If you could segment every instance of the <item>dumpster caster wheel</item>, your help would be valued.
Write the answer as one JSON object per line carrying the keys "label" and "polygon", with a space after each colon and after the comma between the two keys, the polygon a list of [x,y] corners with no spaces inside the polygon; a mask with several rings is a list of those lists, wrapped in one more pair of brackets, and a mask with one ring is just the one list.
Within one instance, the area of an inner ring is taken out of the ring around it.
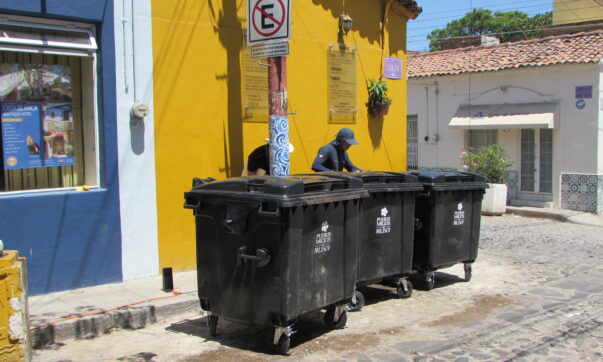
{"label": "dumpster caster wheel", "polygon": [[472,276],[472,266],[468,264],[465,264],[464,266],[465,278],[464,276],[465,282],[469,282],[471,280]]}
{"label": "dumpster caster wheel", "polygon": [[407,280],[405,280],[400,283],[397,287],[397,294],[399,298],[408,298],[412,295],[413,287],[411,282]]}
{"label": "dumpster caster wheel", "polygon": [[[278,327],[274,329],[269,329],[266,334],[266,342],[271,349],[276,352],[282,355],[287,355],[290,348],[290,335],[295,332],[289,327],[281,328],[283,327]],[[275,345],[274,341],[278,338],[278,341]]]}
{"label": "dumpster caster wheel", "polygon": [[282,334],[277,344],[274,344],[272,340],[273,333],[268,333],[268,342],[271,349],[276,352],[282,355],[287,355],[290,348],[290,338],[287,334]]}
{"label": "dumpster caster wheel", "polygon": [[426,273],[424,279],[424,286],[425,290],[431,290],[433,289],[435,285],[435,281],[434,274],[432,273]]}
{"label": "dumpster caster wheel", "polygon": [[208,326],[210,330],[210,335],[212,336],[216,336],[217,334],[217,328],[218,320],[218,316],[214,315],[209,315],[208,318]]}
{"label": "dumpster caster wheel", "polygon": [[346,310],[352,312],[360,311],[365,304],[365,298],[363,294],[359,291],[355,291],[355,294],[353,300],[349,302],[346,306]]}
{"label": "dumpster caster wheel", "polygon": [[336,308],[338,307],[330,306],[326,311],[324,316],[324,320],[327,326],[331,329],[343,329],[347,322],[347,314],[345,308],[341,313],[338,320],[335,320]]}

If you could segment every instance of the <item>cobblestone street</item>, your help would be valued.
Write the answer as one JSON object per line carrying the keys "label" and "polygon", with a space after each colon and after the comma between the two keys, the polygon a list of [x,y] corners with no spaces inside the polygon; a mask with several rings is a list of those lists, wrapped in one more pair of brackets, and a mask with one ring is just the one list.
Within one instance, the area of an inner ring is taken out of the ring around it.
{"label": "cobblestone street", "polygon": [[584,360],[597,361],[603,359],[603,266],[600,261],[603,251],[603,228],[548,220],[505,215],[501,217],[483,217],[479,256],[473,268],[473,279],[468,283],[464,283],[462,264],[436,272],[436,287],[430,291],[415,290],[410,299],[396,299],[394,289],[383,287],[370,287],[365,289],[367,304],[362,311],[348,314],[347,328],[330,332],[324,325],[321,312],[305,317],[295,326],[297,333],[293,335],[290,356],[286,357],[271,354],[264,346],[260,330],[227,322],[220,322],[217,338],[210,337],[205,316],[185,315],[135,331],[118,331],[92,340],[71,340],[62,345],[35,351],[35,359],[41,361],[78,360],[172,361],[177,360],[263,360],[416,361],[451,360],[456,361],[485,360]]}

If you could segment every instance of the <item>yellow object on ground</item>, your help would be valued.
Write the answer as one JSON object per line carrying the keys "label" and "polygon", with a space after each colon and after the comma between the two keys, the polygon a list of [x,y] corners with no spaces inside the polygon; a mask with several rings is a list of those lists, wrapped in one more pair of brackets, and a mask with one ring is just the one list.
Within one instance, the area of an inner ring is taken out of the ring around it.
{"label": "yellow object on ground", "polygon": [[18,256],[18,252],[13,250],[5,251],[0,251],[2,254],[0,257],[0,361],[31,361],[31,348],[29,334],[29,325],[27,303],[26,266],[24,258]]}

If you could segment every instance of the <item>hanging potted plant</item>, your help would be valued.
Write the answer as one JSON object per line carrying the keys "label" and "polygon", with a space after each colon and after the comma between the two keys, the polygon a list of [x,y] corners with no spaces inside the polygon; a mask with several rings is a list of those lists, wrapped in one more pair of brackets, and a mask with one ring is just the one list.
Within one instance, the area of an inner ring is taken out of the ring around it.
{"label": "hanging potted plant", "polygon": [[378,116],[387,115],[390,105],[392,101],[387,95],[388,89],[388,84],[384,81],[380,80],[368,79],[369,83],[367,87],[368,94],[369,96],[368,101],[366,104],[368,111],[369,115],[374,116]]}

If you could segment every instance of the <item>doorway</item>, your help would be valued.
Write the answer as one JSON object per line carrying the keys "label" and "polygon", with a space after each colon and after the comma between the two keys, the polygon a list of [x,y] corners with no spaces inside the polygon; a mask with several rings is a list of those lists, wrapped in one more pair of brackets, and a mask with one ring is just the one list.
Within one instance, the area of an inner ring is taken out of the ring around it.
{"label": "doorway", "polygon": [[552,201],[552,179],[553,157],[553,136],[552,129],[521,129],[521,154],[520,177],[520,198],[525,199],[531,199],[535,201]]}

